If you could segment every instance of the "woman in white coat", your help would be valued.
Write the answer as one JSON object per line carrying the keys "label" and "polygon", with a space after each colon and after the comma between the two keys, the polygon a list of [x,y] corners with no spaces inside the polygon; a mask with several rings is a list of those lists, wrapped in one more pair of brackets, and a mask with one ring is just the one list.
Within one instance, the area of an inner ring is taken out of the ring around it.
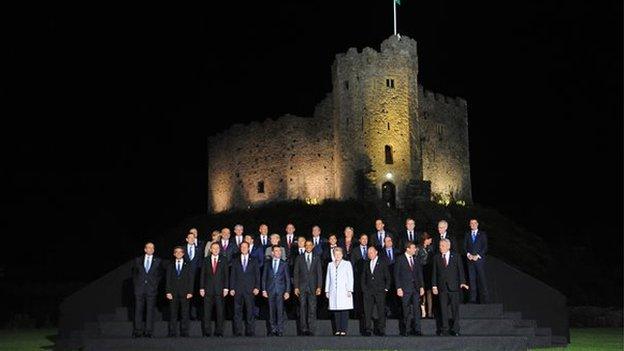
{"label": "woman in white coat", "polygon": [[345,336],[347,332],[348,326],[349,310],[353,309],[353,291],[354,285],[353,270],[350,262],[343,259],[344,252],[342,248],[336,247],[334,250],[334,261],[328,263],[325,287],[326,296],[329,300],[329,310],[333,312],[336,330],[335,335]]}

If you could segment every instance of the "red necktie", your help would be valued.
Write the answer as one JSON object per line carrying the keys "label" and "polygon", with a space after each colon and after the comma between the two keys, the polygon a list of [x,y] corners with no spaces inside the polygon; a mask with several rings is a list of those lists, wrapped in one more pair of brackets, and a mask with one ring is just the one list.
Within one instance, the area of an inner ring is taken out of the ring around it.
{"label": "red necktie", "polygon": [[212,267],[213,275],[216,274],[217,263],[217,259],[215,258],[213,258],[213,262]]}

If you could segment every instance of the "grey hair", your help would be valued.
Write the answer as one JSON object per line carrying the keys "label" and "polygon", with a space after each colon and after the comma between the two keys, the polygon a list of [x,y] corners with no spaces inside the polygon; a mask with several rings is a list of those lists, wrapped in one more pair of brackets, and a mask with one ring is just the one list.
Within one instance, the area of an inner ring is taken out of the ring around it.
{"label": "grey hair", "polygon": [[447,225],[448,227],[448,222],[445,220],[440,220],[438,223],[438,225],[443,224]]}
{"label": "grey hair", "polygon": [[237,224],[234,226],[234,230],[235,229],[239,228],[244,229],[243,225],[239,224]]}
{"label": "grey hair", "polygon": [[449,239],[445,238],[443,239],[441,239],[440,242],[443,242],[449,245],[450,248],[451,244],[451,241]]}

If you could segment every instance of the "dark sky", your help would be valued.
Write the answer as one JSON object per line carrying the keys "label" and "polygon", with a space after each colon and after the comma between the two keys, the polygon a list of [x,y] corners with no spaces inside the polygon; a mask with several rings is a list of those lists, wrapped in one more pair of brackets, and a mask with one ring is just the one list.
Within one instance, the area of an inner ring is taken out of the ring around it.
{"label": "dark sky", "polygon": [[[48,279],[91,279],[140,251],[133,245],[190,215],[206,212],[206,137],[234,123],[260,120],[288,113],[307,116],[330,89],[332,58],[350,47],[378,47],[392,31],[391,0],[364,2],[331,0],[320,3],[308,1],[211,2],[203,8],[144,7],[140,8],[21,8],[2,11],[2,122],[1,135],[3,193],[0,202],[3,248],[16,247],[0,257],[7,278],[31,269],[40,269]],[[621,264],[622,230],[622,1],[428,1],[404,0],[399,9],[399,31],[419,41],[420,83],[433,91],[466,98],[469,105],[471,160],[474,201],[497,208],[521,224],[548,239],[553,246],[564,240],[595,245],[597,237],[609,237],[619,250],[612,263]],[[74,259],[88,260],[96,249],[103,263],[95,270],[58,273],[58,267],[69,258],[61,253],[69,249]]]}

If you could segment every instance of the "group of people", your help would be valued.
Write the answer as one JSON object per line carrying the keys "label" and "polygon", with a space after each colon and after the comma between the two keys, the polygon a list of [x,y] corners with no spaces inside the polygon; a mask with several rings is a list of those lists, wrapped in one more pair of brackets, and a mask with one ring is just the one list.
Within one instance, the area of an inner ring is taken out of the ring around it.
{"label": "group of people", "polygon": [[[149,242],[144,245],[144,254],[133,261],[132,270],[135,300],[134,337],[151,337],[159,283],[165,277],[165,295],[170,305],[169,336],[189,336],[190,314],[199,315],[203,309],[203,336],[223,336],[226,302],[233,299],[233,324],[235,336],[254,336],[255,320],[260,306],[268,307],[267,336],[283,336],[285,321],[285,302],[296,300],[299,335],[314,335],[318,306],[331,311],[333,334],[339,336],[347,335],[350,312],[360,319],[360,331],[363,336],[385,335],[387,303],[400,305],[400,335],[421,335],[421,318],[437,318],[438,335],[460,335],[459,306],[463,299],[463,291],[469,291],[469,303],[487,303],[488,297],[485,270],[487,234],[479,229],[478,219],[469,219],[469,229],[461,241],[448,232],[448,222],[441,220],[434,235],[416,230],[415,220],[408,218],[402,231],[395,233],[386,230],[382,219],[375,220],[375,231],[370,234],[361,233],[356,240],[353,227],[346,227],[340,239],[335,233],[323,238],[320,226],[314,226],[309,237],[296,234],[292,222],[286,226],[284,235],[270,234],[267,224],[260,225],[257,236],[245,234],[243,225],[235,225],[233,237],[229,228],[214,231],[205,245],[199,238],[197,228],[190,229],[183,244],[175,247],[171,261],[156,257],[154,244]],[[464,268],[467,263],[468,283]]]}

